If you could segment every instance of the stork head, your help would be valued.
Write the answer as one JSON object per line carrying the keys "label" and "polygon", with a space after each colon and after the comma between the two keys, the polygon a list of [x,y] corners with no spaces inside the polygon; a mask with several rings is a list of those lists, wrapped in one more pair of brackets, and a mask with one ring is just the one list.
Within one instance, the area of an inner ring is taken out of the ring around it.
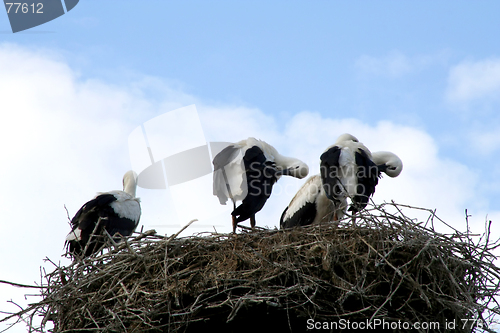
{"label": "stork head", "polygon": [[287,158],[286,164],[279,165],[282,169],[280,173],[281,175],[285,175],[292,176],[296,178],[301,179],[307,176],[309,172],[309,169],[307,164],[302,161],[298,159],[292,158]]}
{"label": "stork head", "polygon": [[359,140],[355,137],[352,135],[348,133],[344,133],[337,138],[336,143],[345,142],[343,141],[348,141],[359,142]]}
{"label": "stork head", "polygon": [[136,195],[137,179],[137,175],[133,170],[129,170],[131,171],[126,172],[123,178],[123,191],[129,194],[133,197],[137,196]]}
{"label": "stork head", "polygon": [[391,152],[383,151],[379,151],[381,152],[376,152],[372,153],[372,158],[373,162],[377,165],[378,169],[386,174],[391,177],[397,177],[401,172],[403,168],[403,164],[401,160],[398,156]]}

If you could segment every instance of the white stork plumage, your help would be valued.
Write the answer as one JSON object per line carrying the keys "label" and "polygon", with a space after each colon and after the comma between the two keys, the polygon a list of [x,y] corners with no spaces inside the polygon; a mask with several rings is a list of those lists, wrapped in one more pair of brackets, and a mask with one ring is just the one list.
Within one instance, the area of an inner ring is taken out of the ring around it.
{"label": "white stork plumage", "polygon": [[[245,140],[229,145],[214,157],[213,194],[218,197],[221,204],[225,205],[229,198],[233,203],[232,220],[233,232],[236,232],[237,223],[250,219],[251,227],[255,227],[255,214],[262,209],[270,195],[274,184],[283,174],[301,179],[307,176],[309,170],[307,165],[299,159],[284,156],[278,153],[274,147],[263,141],[251,137]],[[236,201],[243,201],[237,208]]]}
{"label": "white stork plumage", "polygon": [[297,193],[283,213],[280,222],[281,228],[290,228],[294,226],[301,226],[323,222],[336,221],[342,218],[347,208],[347,197],[351,198],[351,205],[349,209],[353,214],[366,207],[370,196],[375,192],[375,188],[382,171],[391,177],[396,177],[401,173],[403,165],[399,157],[392,153],[384,151],[371,154],[369,150],[353,136],[349,134],[342,134],[335,144],[327,148],[320,158],[321,173],[310,178]]}
{"label": "white stork plumage", "polygon": [[88,256],[100,250],[104,243],[103,230],[107,231],[110,236],[130,236],[136,228],[139,222],[141,213],[140,199],[136,197],[137,175],[132,171],[128,171],[123,178],[123,191],[116,190],[97,194],[95,198],[84,204],[75,215],[71,221],[72,227],[72,231],[66,236],[66,245],[70,253],[74,256]]}
{"label": "white stork plumage", "polygon": [[282,229],[291,228],[295,226],[304,226],[312,224],[317,224],[323,222],[328,222],[334,220],[334,214],[339,219],[343,217],[347,201],[344,199],[340,206],[335,206],[333,202],[326,196],[321,179],[320,175],[318,174],[310,177],[298,191],[282,214],[280,221],[280,225]]}

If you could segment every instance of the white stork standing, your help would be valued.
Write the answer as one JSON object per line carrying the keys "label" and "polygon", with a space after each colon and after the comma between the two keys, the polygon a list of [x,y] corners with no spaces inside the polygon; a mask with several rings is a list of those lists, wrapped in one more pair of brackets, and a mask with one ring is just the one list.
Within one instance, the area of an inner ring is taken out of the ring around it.
{"label": "white stork standing", "polygon": [[[262,209],[270,195],[274,184],[282,175],[289,175],[300,179],[306,177],[309,170],[307,165],[298,159],[280,155],[275,148],[263,141],[251,137],[228,146],[213,158],[214,167],[213,194],[217,196],[221,204],[225,205],[229,197],[233,201],[232,224],[234,233],[238,223],[250,219],[251,227],[255,227],[255,214]],[[236,201],[243,201],[237,208]]]}
{"label": "white stork standing", "polygon": [[370,196],[375,192],[375,188],[382,171],[391,177],[396,177],[401,173],[403,165],[399,157],[390,152],[377,152],[373,154],[353,136],[349,134],[342,134],[334,145],[329,147],[321,156],[320,161],[321,173],[310,178],[297,193],[283,213],[280,222],[281,228],[290,228],[294,226],[300,226],[319,223],[323,221],[336,221],[343,217],[347,207],[347,197],[351,198],[351,205],[349,209],[353,214],[366,207]]}
{"label": "white stork standing", "polygon": [[103,229],[107,231],[109,235],[114,236],[120,235],[125,236],[131,235],[138,225],[141,213],[140,199],[136,197],[137,175],[132,171],[128,171],[123,178],[123,191],[116,190],[102,193],[98,193],[96,197],[84,204],[71,220],[72,230],[66,237],[66,244],[70,253],[74,256],[88,256],[100,250],[104,243]]}

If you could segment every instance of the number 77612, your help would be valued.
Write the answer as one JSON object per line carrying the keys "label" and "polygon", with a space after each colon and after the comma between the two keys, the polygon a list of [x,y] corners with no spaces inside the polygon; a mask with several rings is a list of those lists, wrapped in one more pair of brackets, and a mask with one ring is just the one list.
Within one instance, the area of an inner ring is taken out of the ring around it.
{"label": "number 77612", "polygon": [[[15,12],[13,13],[28,13],[30,10],[30,6],[31,8],[32,13],[41,14],[43,13],[43,3],[36,3],[38,4],[33,3],[30,5],[27,3],[5,3],[7,7],[7,13],[9,14],[12,8],[13,11],[15,6]],[[19,12],[19,9],[21,9],[21,12]]]}

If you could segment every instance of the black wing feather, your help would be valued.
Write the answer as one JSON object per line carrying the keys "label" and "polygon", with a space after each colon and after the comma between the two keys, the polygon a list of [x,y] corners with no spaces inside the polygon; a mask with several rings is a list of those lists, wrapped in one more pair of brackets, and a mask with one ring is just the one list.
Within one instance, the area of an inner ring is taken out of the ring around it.
{"label": "black wing feather", "polygon": [[[95,228],[95,235],[101,235],[103,231],[103,228],[107,228],[109,217],[116,215],[110,204],[118,199],[113,194],[102,194],[84,204],[72,219],[73,231],[77,229],[81,229],[81,240],[72,240],[67,242],[70,253],[81,255],[88,242],[91,241],[84,255],[87,256],[99,250],[103,243],[102,238],[96,237],[90,238]],[[96,230],[96,225],[99,220],[101,217],[101,222]]]}
{"label": "black wing feather", "polygon": [[356,212],[366,207],[369,201],[369,197],[373,195],[375,191],[375,188],[378,183],[378,179],[380,175],[380,172],[377,166],[368,156],[364,150],[358,149],[359,152],[355,152],[355,160],[358,167],[357,174],[357,195],[354,196],[353,200],[353,204],[349,209],[349,211]]}
{"label": "black wing feather", "polygon": [[254,146],[248,149],[247,149],[243,158],[246,174],[248,192],[241,204],[231,213],[235,218],[238,223],[251,217],[261,210],[271,194],[273,185],[277,180],[277,171],[274,163],[267,161],[262,150],[258,146]]}
{"label": "black wing feather", "polygon": [[288,209],[288,207],[285,209],[281,217],[280,222],[281,229],[286,229],[291,228],[297,226],[304,226],[311,225],[316,217],[317,211],[315,202],[306,202],[304,206],[303,206],[294,214],[286,220],[283,219]]}
{"label": "black wing feather", "polygon": [[320,157],[320,173],[323,186],[326,196],[331,200],[337,205],[340,203],[339,197],[343,194],[343,186],[340,180],[339,174],[340,170],[339,162],[341,150],[338,146],[334,146],[329,149],[323,153]]}
{"label": "black wing feather", "polygon": [[103,217],[104,209],[107,207],[112,208],[108,205],[117,200],[115,196],[111,194],[104,194],[100,195],[84,204],[77,213],[76,213],[71,222],[73,226],[73,231],[78,228],[84,231],[90,228],[93,230],[95,226],[95,222],[99,217]]}
{"label": "black wing feather", "polygon": [[111,236],[116,236],[114,235],[119,234],[125,237],[130,236],[138,225],[139,221],[134,221],[127,218],[123,218],[115,217],[112,219],[105,221],[104,225],[106,229]]}

